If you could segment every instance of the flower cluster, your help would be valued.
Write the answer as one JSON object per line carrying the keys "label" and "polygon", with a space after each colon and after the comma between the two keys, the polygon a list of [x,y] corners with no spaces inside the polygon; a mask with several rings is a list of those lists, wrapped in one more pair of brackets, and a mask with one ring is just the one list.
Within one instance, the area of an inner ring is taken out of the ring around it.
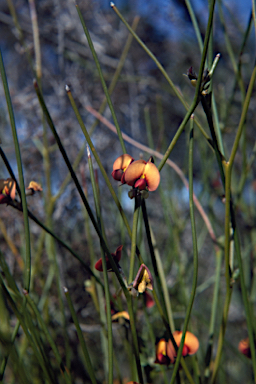
{"label": "flower cluster", "polygon": [[[173,344],[171,340],[166,341],[163,337],[156,345],[156,356],[155,363],[168,365],[174,363],[177,354]],[[190,332],[186,332],[185,336],[185,340],[182,352],[182,356],[192,355],[196,353],[199,347],[199,342],[196,336],[195,336]],[[173,333],[173,337],[178,347],[179,347],[181,342],[182,336],[182,331],[176,331]]]}
{"label": "flower cluster", "polygon": [[160,183],[160,174],[157,168],[153,162],[152,156],[147,162],[141,159],[134,161],[133,157],[127,154],[125,154],[118,157],[115,161],[113,165],[112,177],[123,184],[127,184],[140,191],[146,190],[151,191],[155,191]]}

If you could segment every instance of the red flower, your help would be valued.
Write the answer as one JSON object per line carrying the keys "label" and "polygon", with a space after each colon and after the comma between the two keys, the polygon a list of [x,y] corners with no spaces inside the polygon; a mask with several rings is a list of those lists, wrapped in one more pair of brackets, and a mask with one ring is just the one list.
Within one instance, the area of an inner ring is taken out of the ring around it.
{"label": "red flower", "polygon": [[150,191],[156,190],[160,182],[160,174],[155,164],[150,161],[146,162],[145,160],[139,160],[132,162],[126,170],[123,176],[124,182],[133,187],[142,190],[148,189]]}
{"label": "red flower", "polygon": [[[118,265],[119,262],[121,258],[121,253],[123,246],[124,245],[120,245],[116,250],[115,253],[111,253],[112,256],[117,265]],[[95,267],[96,269],[101,272],[103,271],[102,258],[101,258],[96,262]],[[107,270],[109,271],[113,271],[111,265],[107,256],[106,257]]]}
{"label": "red flower", "polygon": [[144,293],[144,298],[146,307],[149,308],[153,307],[155,304],[155,302],[151,295],[146,291]]}
{"label": "red flower", "polygon": [[112,177],[116,180],[119,181],[121,181],[121,183],[125,183],[124,180],[124,173],[129,165],[134,161],[134,158],[128,154],[124,154],[124,155],[119,156],[115,161],[113,165]]}

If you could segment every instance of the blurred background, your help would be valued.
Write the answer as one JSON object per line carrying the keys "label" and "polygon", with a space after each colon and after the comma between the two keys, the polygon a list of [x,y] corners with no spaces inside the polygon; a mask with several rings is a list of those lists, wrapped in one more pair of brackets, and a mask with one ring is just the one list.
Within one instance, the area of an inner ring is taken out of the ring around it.
{"label": "blurred background", "polygon": [[[43,185],[43,193],[29,198],[29,208],[41,221],[46,222],[90,264],[88,242],[84,225],[85,215],[78,195],[73,183],[69,182],[47,214],[50,198],[58,193],[68,173],[51,132],[45,128],[40,107],[33,86],[35,65],[30,65],[24,45],[33,59],[35,55],[29,2],[21,0],[8,1],[0,0],[0,44],[11,94],[23,161],[25,182],[35,180]],[[41,82],[46,104],[72,163],[81,152],[77,174],[88,194],[88,198],[93,207],[93,199],[84,138],[65,91],[65,84],[69,85],[86,127],[90,130],[96,118],[85,109],[88,105],[98,110],[104,99],[104,93],[73,0],[41,0],[35,3],[39,27],[42,70]],[[150,145],[146,122],[149,118],[154,149],[164,153],[185,115],[185,108],[176,97],[155,64],[137,42],[133,41],[112,96],[113,105],[122,131],[140,143]],[[115,3],[130,25],[138,15],[137,33],[163,66],[188,103],[192,102],[194,90],[185,74],[191,66],[198,72],[201,57],[200,51],[185,1],[120,0]],[[173,302],[177,324],[182,324],[192,276],[192,254],[187,191],[177,174],[168,166],[161,173],[161,190],[149,198],[149,213],[158,241]],[[218,1],[214,24],[214,55],[220,52],[221,58],[214,75],[214,90],[225,149],[229,155],[241,112],[241,91],[235,84],[234,64],[229,49],[229,43],[236,63],[241,63],[243,83],[248,85],[255,58],[255,39],[252,29],[244,50],[239,54],[251,13],[251,0],[246,0]],[[93,41],[107,85],[111,82],[129,33],[106,0],[99,1],[77,0]],[[195,162],[194,167],[195,191],[212,222],[217,238],[223,234],[224,207],[221,201],[223,193],[215,160],[200,132],[196,132]],[[48,276],[55,273],[50,267],[52,262],[47,249],[47,237],[43,238],[41,229],[31,221],[31,235],[33,242],[33,289],[36,301],[45,295],[41,306],[48,314],[60,346],[64,343],[58,326],[61,322],[56,295],[56,282]],[[79,263],[57,244],[55,249],[62,285],[68,285],[82,324],[87,324],[87,336],[93,347],[99,331],[93,328],[95,323],[95,311],[90,295],[84,288],[84,283],[89,277]],[[212,242],[198,214],[200,241],[199,292],[195,302],[193,320],[198,335],[204,341],[207,335],[215,260]],[[235,301],[231,303],[230,318],[224,356],[228,360],[221,374],[225,383],[251,382],[251,373],[238,355],[237,346],[240,339],[247,336],[239,286],[233,290]],[[0,216],[0,234],[1,250],[6,256],[10,268],[21,282],[22,276],[18,261],[23,252],[23,215],[1,205]],[[129,255],[129,238],[122,234],[120,220],[104,182],[99,174],[102,212],[112,253],[123,239],[124,246],[124,269],[128,268],[125,257]],[[122,152],[117,136],[100,122],[94,130],[91,137],[107,172],[110,176],[113,162]],[[255,166],[252,166],[243,193],[243,203],[238,214],[241,233],[249,234],[255,224]],[[0,84],[0,137],[3,149],[16,175],[17,171],[13,142],[2,84]],[[188,132],[184,131],[170,157],[187,176],[188,144]],[[256,139],[255,128],[255,114],[256,96],[254,92],[249,108],[246,135],[247,153],[251,153]],[[191,1],[203,39],[208,15],[208,1]],[[68,324],[71,339],[74,344],[72,363],[77,371],[77,384],[84,374],[84,368],[75,357],[76,338],[72,326]],[[130,221],[132,220],[133,202],[127,198],[127,187],[117,189]],[[242,155],[238,154],[235,166],[235,181],[239,179],[243,162]],[[200,105],[195,113],[208,133],[208,126]],[[137,158],[142,155],[141,150],[127,143],[127,152]],[[178,273],[188,285],[188,289],[181,293],[176,277]],[[162,336],[161,325],[153,313],[152,317],[158,337]],[[96,235],[91,228],[96,255],[100,255],[100,246]],[[0,179],[10,176],[0,159]],[[11,238],[17,250],[15,258],[6,238]],[[11,10],[13,5],[20,29],[15,26]],[[247,250],[245,257],[251,257],[248,237],[244,245]],[[109,121],[113,122],[108,106],[103,113]],[[141,252],[148,253],[141,234]],[[247,278],[250,285],[251,270],[248,262]],[[45,242],[45,248],[40,249],[40,241]],[[44,150],[46,142],[48,150],[46,157]],[[165,208],[159,201],[166,201]],[[205,307],[205,318],[201,312]],[[202,346],[202,357],[205,352]]]}

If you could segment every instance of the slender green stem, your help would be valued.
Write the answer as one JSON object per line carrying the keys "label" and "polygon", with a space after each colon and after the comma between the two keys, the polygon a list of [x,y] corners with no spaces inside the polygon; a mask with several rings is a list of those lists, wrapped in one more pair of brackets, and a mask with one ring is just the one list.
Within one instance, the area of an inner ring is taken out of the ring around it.
{"label": "slender green stem", "polygon": [[196,108],[199,103],[199,101],[195,98],[191,106],[185,116],[177,131],[172,140],[161,161],[158,167],[158,168],[160,172],[167,160],[170,155],[170,154],[177,142],[181,134],[185,127],[191,116],[194,112]]}
{"label": "slender green stem", "polygon": [[[91,269],[75,251],[70,247],[53,232],[38,219],[28,210],[28,215],[31,220],[32,220],[43,229],[53,237],[60,244],[65,248],[82,264],[85,269],[90,275],[94,277],[97,282],[102,285],[101,281],[98,278]],[[10,204],[9,205],[18,210],[22,213],[22,207],[19,203],[15,202],[10,202]]]}
{"label": "slender green stem", "polygon": [[76,3],[76,8],[85,34],[91,51],[98,71],[103,89],[110,109],[113,119],[114,123],[116,127],[119,139],[123,152],[124,153],[126,153],[126,150],[123,138],[121,132],[114,109],[106,84],[97,55],[92,41],[88,30],[86,26],[81,12],[77,4]]}
{"label": "slender green stem", "polygon": [[187,329],[193,305],[196,292],[198,271],[198,259],[197,238],[196,231],[194,210],[193,193],[193,155],[194,133],[193,118],[191,118],[190,138],[189,145],[189,205],[190,209],[191,225],[193,245],[193,251],[194,259],[193,266],[194,266],[192,287],[189,301],[184,322],[183,329],[182,337],[174,367],[173,372],[171,383],[172,384],[174,383],[176,374],[178,372],[180,360],[182,353]]}
{"label": "slender green stem", "polygon": [[241,136],[242,133],[245,125],[245,122],[249,106],[256,77],[256,65],[255,65],[252,73],[249,85],[247,91],[245,99],[241,116],[237,132],[232,149],[229,160],[230,167],[232,167],[239,144]]}
{"label": "slender green stem", "polygon": [[170,326],[171,331],[174,332],[175,330],[175,326],[174,322],[172,309],[169,291],[168,292],[168,287],[166,283],[166,278],[164,272],[163,265],[159,251],[156,245],[156,241],[152,230],[152,228],[150,232],[151,234],[152,240],[152,244],[154,248],[156,262],[160,280],[162,288],[164,301],[166,309],[166,313]]}
{"label": "slender green stem", "polygon": [[[104,279],[104,287],[106,307],[107,319],[107,324],[108,346],[108,383],[113,383],[113,339],[112,326],[111,309],[110,298],[109,281],[108,277],[106,257],[103,249],[102,252],[103,275]],[[102,232],[104,232],[101,221],[100,202],[98,192],[94,176],[93,169],[90,152],[88,147],[87,149],[88,155],[88,160],[93,191],[96,211],[98,222]]]}
{"label": "slender green stem", "polygon": [[94,370],[91,362],[90,355],[87,348],[83,335],[73,304],[68,290],[65,286],[64,291],[67,301],[71,314],[72,318],[74,322],[79,340],[85,360],[86,364],[86,367],[92,383],[97,384],[97,380],[96,379]]}
{"label": "slender green stem", "polygon": [[[238,263],[239,270],[240,284],[241,288],[244,307],[245,311],[249,340],[251,355],[252,364],[254,376],[254,383],[256,383],[256,356],[254,336],[254,330],[255,318],[253,315],[253,311],[251,310],[250,303],[248,297],[248,291],[246,287],[245,279],[244,274],[244,270],[242,258],[239,241],[239,237],[238,236],[234,236],[235,249]],[[237,231],[237,228],[234,230]]]}
{"label": "slender green stem", "polygon": [[134,269],[135,259],[136,247],[137,237],[137,233],[138,221],[141,204],[141,196],[139,193],[139,195],[135,197],[135,205],[133,219],[132,235],[131,240],[131,247],[130,264],[130,268],[129,275],[128,284],[132,283],[133,279]]}
{"label": "slender green stem", "polygon": [[222,258],[222,250],[217,250],[216,255],[216,262],[215,279],[215,283],[213,296],[211,312],[211,316],[209,328],[208,344],[207,346],[205,360],[205,370],[204,375],[206,379],[208,379],[210,374],[210,366],[212,354],[213,346],[214,331],[219,300],[218,299],[219,295],[220,281],[221,272]]}
{"label": "slender green stem", "polygon": [[[194,111],[194,108],[191,112],[191,109],[185,101],[180,91],[174,84],[165,70],[159,61],[153,53],[147,47],[142,41],[132,28],[130,26],[120,12],[113,2],[110,2],[110,4],[113,9],[124,24],[137,42],[138,42],[145,51],[154,62],[165,78],[173,91],[175,95],[180,101],[183,105],[187,111],[190,111],[187,122]],[[201,132],[208,141],[209,141],[209,136],[208,136],[203,128],[197,120],[195,118],[195,121]]]}
{"label": "slender green stem", "polygon": [[203,43],[202,38],[199,27],[193,8],[191,5],[191,4],[190,0],[185,0],[186,5],[189,13],[197,39],[200,51],[202,54],[203,48]]}
{"label": "slender green stem", "polygon": [[[164,276],[163,275],[161,280],[159,269],[157,263],[155,252],[155,250],[156,244],[153,245],[152,233],[150,229],[147,212],[145,200],[143,198],[142,205],[142,210],[145,227],[148,244],[151,257],[151,259],[154,271],[154,276],[156,280],[158,291],[160,295],[162,306],[164,312],[169,321],[171,330],[174,333],[175,329],[173,321],[172,316],[169,317],[167,313],[167,301],[164,299],[169,296],[168,291],[166,292],[164,297],[164,287],[167,288],[166,286],[166,282],[164,278]],[[169,315],[171,314],[169,311]],[[163,274],[163,269],[162,272]]]}
{"label": "slender green stem", "polygon": [[35,89],[40,103],[40,104],[45,115],[49,126],[51,129],[59,148],[65,162],[68,168],[79,194],[86,209],[99,238],[102,246],[107,255],[110,262],[111,266],[115,273],[124,292],[128,291],[119,272],[119,270],[105,242],[104,238],[92,211],[76,175],[71,164],[57,132],[54,125],[45,103],[41,92],[35,80],[34,82]]}
{"label": "slender green stem", "polygon": [[211,379],[211,384],[214,384],[216,381],[218,371],[220,363],[222,352],[223,345],[224,341],[225,331],[226,329],[228,316],[229,308],[230,303],[232,294],[232,289],[231,289],[227,291],[225,299],[223,314],[222,318],[221,327],[219,334],[218,345],[215,359],[213,367],[213,371]]}
{"label": "slender green stem", "polygon": [[[176,342],[174,338],[168,321],[163,311],[162,306],[157,296],[155,289],[152,292],[157,308],[167,332],[167,336],[171,341],[174,346],[174,347],[177,352],[178,348]],[[183,357],[181,355],[180,363],[185,373],[190,384],[194,384],[194,381],[185,362]],[[178,376],[180,374],[177,372],[176,376]]]}
{"label": "slender green stem", "polygon": [[25,295],[28,302],[35,314],[39,323],[40,323],[42,329],[51,347],[58,362],[60,369],[62,372],[64,376],[66,383],[72,383],[70,375],[67,371],[61,357],[59,352],[53,339],[37,307],[27,291],[24,290],[24,295]]}
{"label": "slender green stem", "polygon": [[129,315],[130,317],[130,324],[132,337],[133,343],[133,348],[136,364],[139,382],[141,384],[145,383],[144,382],[142,370],[139,353],[139,346],[137,333],[136,328],[134,312],[133,308],[132,297],[131,295],[127,296],[126,295]]}
{"label": "slender green stem", "polygon": [[[66,87],[67,95],[68,95],[71,105],[74,111],[78,121],[81,128],[94,157],[99,167],[102,174],[111,194],[118,209],[121,215],[128,232],[128,234],[131,239],[132,235],[132,231],[131,231],[129,223],[121,205],[117,196],[112,186],[108,176],[101,162],[100,158],[84,124],[81,116],[76,105],[69,87],[67,85]],[[136,252],[141,263],[143,263],[143,261],[139,252],[138,248],[136,248]]]}
{"label": "slender green stem", "polygon": [[[24,315],[25,314],[21,314],[17,307],[16,303],[6,287],[1,274],[0,275],[0,282],[2,286],[3,292],[20,324],[21,325],[26,336],[29,342],[32,347],[37,360],[40,365],[45,376],[45,379],[49,380],[49,383],[53,383],[57,384],[57,382],[53,379],[51,371],[51,367],[49,363],[47,364],[44,357],[42,348],[38,344],[38,337],[37,339],[34,332],[34,328],[35,327],[31,328],[31,320],[29,326],[25,320]],[[19,307],[23,307],[22,298],[20,294],[19,295],[20,303]],[[26,320],[28,320],[29,314],[26,315]],[[16,301],[18,298],[16,295]]]}
{"label": "slender green stem", "polygon": [[26,251],[25,256],[24,284],[25,288],[28,292],[30,287],[31,271],[31,253],[30,236],[28,214],[27,209],[27,205],[25,191],[25,185],[24,181],[22,163],[20,150],[15,121],[10,94],[5,71],[1,50],[0,51],[0,71],[4,89],[8,110],[14,143],[16,156],[17,165],[19,177],[21,196],[22,205],[23,211],[24,227],[25,233],[25,247]]}
{"label": "slender green stem", "polygon": [[[133,37],[130,33],[129,35],[123,50],[119,61],[117,67],[110,84],[108,90],[110,97],[113,92],[121,72],[123,67],[133,39]],[[131,28],[135,31],[136,31],[140,18],[141,17],[135,16],[133,23]],[[101,115],[105,109],[107,102],[107,98],[105,97],[98,111]],[[97,118],[93,124],[90,129],[89,132],[91,136],[93,132],[99,121]]]}

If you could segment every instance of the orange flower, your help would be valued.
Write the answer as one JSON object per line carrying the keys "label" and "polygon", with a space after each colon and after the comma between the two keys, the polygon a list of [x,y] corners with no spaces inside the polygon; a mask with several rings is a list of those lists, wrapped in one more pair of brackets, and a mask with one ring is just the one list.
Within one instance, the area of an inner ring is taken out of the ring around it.
{"label": "orange flower", "polygon": [[[116,250],[115,253],[111,253],[112,256],[117,265],[118,265],[119,262],[121,258],[121,253],[123,246],[124,245],[120,245]],[[101,272],[103,271],[102,258],[101,258],[96,262],[95,267],[96,269]],[[111,265],[107,256],[106,257],[107,270],[109,271],[113,271]]]}
{"label": "orange flower", "polygon": [[11,198],[13,200],[15,199],[16,187],[16,183],[13,179],[9,178],[7,179],[0,179],[0,204],[4,204],[9,202]]}
{"label": "orange flower", "polygon": [[[165,364],[169,365],[170,363],[174,363],[177,353],[171,340],[166,341],[165,339],[161,339],[157,345],[156,350],[156,358],[155,363],[161,364]],[[182,354],[184,357],[188,355],[192,355],[196,353],[199,347],[199,342],[197,338],[190,332],[186,332],[184,344]],[[182,331],[175,331],[173,334],[174,340],[179,348],[182,336]]]}
{"label": "orange flower", "polygon": [[246,339],[243,339],[239,342],[238,349],[241,353],[245,355],[246,357],[251,358],[251,353],[249,341],[249,338],[244,338]]}
{"label": "orange flower", "polygon": [[160,174],[157,168],[154,163],[149,160],[147,163],[145,160],[138,160],[133,162],[132,162],[126,170],[123,176],[124,182],[133,187],[142,190],[148,189],[150,191],[155,191],[160,183]]}
{"label": "orange flower", "polygon": [[125,384],[140,384],[134,381],[130,381]]}
{"label": "orange flower", "polygon": [[[190,332],[186,332],[184,344],[182,354],[183,356],[192,355],[196,353],[199,347],[199,342],[196,336],[194,335]],[[173,336],[175,340],[178,347],[180,346],[182,335],[182,331],[175,331],[173,334]]]}
{"label": "orange flower", "polygon": [[116,180],[125,183],[124,180],[124,173],[129,165],[134,161],[134,158],[128,154],[124,154],[124,155],[119,156],[115,161],[113,165],[112,177]]}

